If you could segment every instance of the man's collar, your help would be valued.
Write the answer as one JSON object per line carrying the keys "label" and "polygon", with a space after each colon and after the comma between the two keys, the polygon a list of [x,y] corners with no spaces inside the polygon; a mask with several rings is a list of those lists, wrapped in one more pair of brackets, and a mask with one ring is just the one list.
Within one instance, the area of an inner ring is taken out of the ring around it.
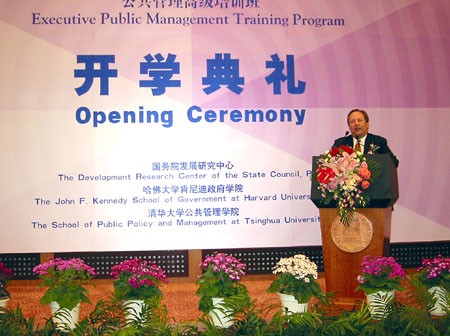
{"label": "man's collar", "polygon": [[[359,137],[360,142],[364,143],[368,135],[368,132],[364,137],[360,138]],[[354,136],[353,138],[356,140],[356,139]]]}

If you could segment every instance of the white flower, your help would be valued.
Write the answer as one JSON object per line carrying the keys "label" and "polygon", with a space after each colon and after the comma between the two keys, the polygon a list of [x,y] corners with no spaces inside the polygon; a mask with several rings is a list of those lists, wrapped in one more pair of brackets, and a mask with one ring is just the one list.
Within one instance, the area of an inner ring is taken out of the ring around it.
{"label": "white flower", "polygon": [[293,275],[297,279],[304,279],[305,282],[309,282],[311,280],[307,276],[312,275],[314,279],[318,279],[317,266],[315,263],[310,261],[306,256],[300,254],[292,257],[286,258],[281,258],[275,267],[273,272],[274,274],[281,273],[288,273]]}

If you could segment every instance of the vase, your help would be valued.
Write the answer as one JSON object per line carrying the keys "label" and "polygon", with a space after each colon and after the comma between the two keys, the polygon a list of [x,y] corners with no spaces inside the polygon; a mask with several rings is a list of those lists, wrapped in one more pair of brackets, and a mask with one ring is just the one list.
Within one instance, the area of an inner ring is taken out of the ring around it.
{"label": "vase", "polygon": [[63,330],[67,329],[67,328],[71,330],[75,328],[75,324],[78,322],[80,309],[80,302],[71,310],[65,308],[61,308],[57,302],[51,302],[50,307],[52,315],[52,319],[55,324],[59,330]]}
{"label": "vase", "polygon": [[445,298],[447,294],[447,293],[444,288],[437,286],[428,289],[428,291],[436,300],[434,306],[429,309],[429,311],[430,315],[437,316],[445,316],[446,314],[444,307],[450,308],[447,306]]}
{"label": "vase", "polygon": [[134,321],[138,320],[141,317],[144,304],[144,300],[140,300],[134,299],[136,300],[129,300],[122,302],[125,307],[126,312],[125,314],[125,318],[127,322]]}
{"label": "vase", "polygon": [[300,313],[307,312],[308,310],[308,302],[304,303],[299,303],[295,298],[293,295],[278,293],[285,314],[289,315],[293,313]]}
{"label": "vase", "polygon": [[233,325],[233,321],[231,316],[232,312],[223,306],[224,298],[219,298],[213,297],[212,299],[214,308],[208,314],[211,318],[213,323],[216,327],[223,328],[227,328]]}
{"label": "vase", "polygon": [[9,297],[2,297],[4,298],[0,298],[0,307],[5,308],[6,310],[7,303],[10,299]]}
{"label": "vase", "polygon": [[366,294],[366,299],[369,311],[371,315],[374,319],[381,319],[387,315],[386,308],[387,304],[393,300],[395,292],[395,290],[390,291],[379,291],[372,294]]}

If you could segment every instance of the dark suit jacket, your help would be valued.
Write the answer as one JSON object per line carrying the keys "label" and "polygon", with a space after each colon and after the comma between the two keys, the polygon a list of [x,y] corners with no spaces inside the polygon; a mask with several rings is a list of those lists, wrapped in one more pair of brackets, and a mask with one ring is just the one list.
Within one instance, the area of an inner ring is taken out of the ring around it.
{"label": "dark suit jacket", "polygon": [[[387,144],[387,140],[383,137],[368,133],[365,142],[364,150],[364,154],[368,154],[370,149],[370,145],[373,144],[380,148],[373,154],[389,154],[391,157],[396,167],[398,167],[399,162],[395,155],[391,151]],[[349,147],[353,147],[353,137],[350,135],[345,137],[339,138],[334,141],[332,148],[337,147],[344,145]]]}

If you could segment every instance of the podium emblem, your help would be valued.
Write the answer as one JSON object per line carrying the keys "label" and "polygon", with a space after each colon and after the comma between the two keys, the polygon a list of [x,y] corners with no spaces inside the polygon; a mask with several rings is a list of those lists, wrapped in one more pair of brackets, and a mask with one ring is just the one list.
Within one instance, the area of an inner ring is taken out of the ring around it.
{"label": "podium emblem", "polygon": [[373,236],[373,226],[369,219],[363,215],[356,212],[349,226],[347,227],[341,222],[339,216],[334,219],[331,226],[331,236],[333,241],[340,250],[351,253],[356,253],[361,251],[369,245]]}

